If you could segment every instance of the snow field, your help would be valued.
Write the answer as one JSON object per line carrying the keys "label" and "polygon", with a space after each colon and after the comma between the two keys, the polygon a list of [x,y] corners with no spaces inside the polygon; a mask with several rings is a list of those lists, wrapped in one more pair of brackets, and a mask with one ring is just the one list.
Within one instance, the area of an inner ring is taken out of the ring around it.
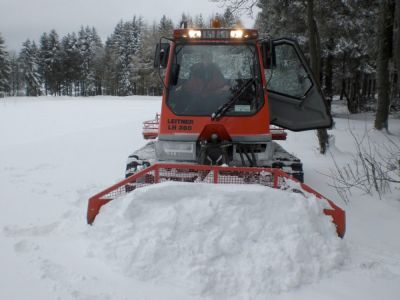
{"label": "snow field", "polygon": [[[397,300],[400,293],[400,240],[398,232],[400,225],[400,192],[396,187],[380,201],[377,197],[354,193],[349,204],[344,204],[330,185],[330,180],[325,176],[333,166],[331,157],[318,155],[315,132],[290,133],[283,146],[303,160],[306,183],[332,200],[346,210],[347,229],[344,241],[337,238],[327,217],[319,213],[324,203],[280,191],[248,186],[208,186],[170,183],[145,188],[106,205],[92,227],[86,225],[85,214],[89,197],[123,178],[126,159],[129,154],[146,143],[141,136],[141,123],[153,117],[160,107],[159,98],[145,97],[114,98],[110,97],[82,98],[43,97],[39,98],[6,98],[0,100],[0,255],[0,299],[144,299],[148,300],[171,299],[269,299],[273,300],[302,299],[382,299]],[[386,135],[372,130],[371,114],[358,115],[349,119],[342,113],[335,118],[336,126],[331,132],[336,137],[331,152],[339,164],[350,163],[354,148],[349,128],[361,137],[367,129],[374,145],[381,146],[387,141]],[[400,138],[400,118],[391,118],[391,137]]]}

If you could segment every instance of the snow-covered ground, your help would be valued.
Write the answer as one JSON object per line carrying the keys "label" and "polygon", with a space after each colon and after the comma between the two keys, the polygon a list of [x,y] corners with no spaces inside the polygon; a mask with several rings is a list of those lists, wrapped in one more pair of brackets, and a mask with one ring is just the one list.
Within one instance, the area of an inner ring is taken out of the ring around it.
{"label": "snow-covered ground", "polygon": [[[170,183],[143,188],[105,206],[93,227],[86,225],[87,198],[123,178],[126,159],[131,152],[145,144],[141,136],[141,122],[153,118],[160,108],[160,100],[156,97],[135,97],[119,98],[107,97],[85,98],[42,97],[38,98],[0,98],[0,255],[0,299],[286,299],[398,299],[400,294],[400,189],[394,189],[381,200],[376,196],[353,194],[348,204],[344,203],[330,185],[330,179],[325,176],[333,166],[331,154],[340,165],[351,161],[351,154],[355,151],[351,134],[362,135],[368,130],[375,145],[383,145],[387,139],[384,134],[372,130],[371,114],[358,115],[349,120],[342,105],[334,105],[336,127],[331,133],[336,137],[329,156],[318,154],[315,132],[291,133],[282,146],[302,159],[305,171],[305,182],[344,208],[347,215],[347,232],[343,240],[336,237],[331,223],[321,212],[322,204],[312,198],[299,200],[300,195],[254,186],[217,186]],[[390,122],[392,138],[400,139],[400,119],[392,118]]]}

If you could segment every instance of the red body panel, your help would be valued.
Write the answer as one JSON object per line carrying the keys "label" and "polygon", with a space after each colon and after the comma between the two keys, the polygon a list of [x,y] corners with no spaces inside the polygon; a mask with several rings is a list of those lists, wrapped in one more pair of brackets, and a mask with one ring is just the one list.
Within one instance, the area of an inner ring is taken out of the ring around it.
{"label": "red body panel", "polygon": [[[158,137],[159,131],[160,114],[158,113],[157,112],[155,119],[144,121],[143,124],[142,132],[144,139],[155,139]],[[282,128],[275,126],[271,125],[273,126],[270,126],[270,133],[273,141],[274,140],[286,140],[287,136],[287,132]],[[224,139],[225,137],[221,134],[217,132],[220,137]],[[222,126],[219,124],[214,127],[215,128],[218,126]],[[203,133],[207,130],[203,130],[202,134],[205,134]]]}

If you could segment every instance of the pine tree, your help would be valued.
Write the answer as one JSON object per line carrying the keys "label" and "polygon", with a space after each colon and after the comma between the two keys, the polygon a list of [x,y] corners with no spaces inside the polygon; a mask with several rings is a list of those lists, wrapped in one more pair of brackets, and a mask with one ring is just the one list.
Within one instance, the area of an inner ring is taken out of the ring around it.
{"label": "pine tree", "polygon": [[62,72],[63,72],[62,68],[61,57],[61,48],[58,35],[55,30],[51,30],[49,34],[49,47],[51,58],[51,74],[50,85],[51,91],[53,95],[60,95],[61,91],[62,77],[63,77]]}
{"label": "pine tree", "polygon": [[23,75],[23,79],[25,88],[25,92],[26,96],[40,96],[40,89],[41,85],[40,80],[40,76],[38,70],[38,51],[35,43],[28,39],[23,43],[19,58]]}
{"label": "pine tree", "polygon": [[103,58],[104,74],[103,72],[104,86],[105,94],[110,95],[118,95],[118,89],[117,66],[117,62],[116,53],[113,48],[113,42],[112,38],[108,38],[105,43],[104,54]]}
{"label": "pine tree", "polygon": [[141,84],[143,87],[143,71],[148,67],[144,63],[143,58],[144,60],[143,50],[141,51],[143,41],[144,27],[144,23],[142,18],[134,16],[132,22],[132,30],[131,34],[133,42],[132,53],[131,68],[132,72],[131,74],[130,81],[133,82],[133,94],[140,94],[139,87]]}
{"label": "pine tree", "polygon": [[282,37],[282,36],[294,38],[299,41],[299,44],[304,47],[306,44],[307,39],[306,10],[304,3],[305,0],[298,1],[274,0],[260,0],[257,5],[261,10],[257,16],[255,25],[261,34],[276,37]]}
{"label": "pine tree", "polygon": [[39,68],[40,74],[45,85],[45,92],[55,95],[61,94],[61,84],[63,80],[62,70],[61,55],[61,51],[58,34],[53,29],[49,34],[43,33],[40,40],[39,59]]}
{"label": "pine tree", "polygon": [[78,47],[78,41],[77,37],[75,33],[69,34],[62,38],[61,45],[62,52],[61,56],[62,58],[63,80],[63,94],[72,96],[73,94],[77,95],[77,89],[79,89],[79,83],[82,77],[82,73],[80,68],[82,63],[81,62],[82,59]]}
{"label": "pine tree", "polygon": [[136,50],[136,46],[133,37],[132,31],[133,27],[130,21],[122,24],[122,29],[116,37],[116,40],[114,46],[116,50],[117,57],[118,73],[118,95],[125,96],[134,94],[134,83],[130,81],[134,73],[132,61],[133,60],[133,56]]}
{"label": "pine tree", "polygon": [[139,46],[139,50],[134,59],[134,64],[138,71],[138,93],[145,95],[157,95],[161,94],[162,89],[161,88],[162,84],[161,84],[157,69],[154,69],[153,64],[155,46],[159,41],[160,38],[159,27],[156,23],[154,23],[150,28],[144,29],[142,36],[141,42]]}
{"label": "pine tree", "polygon": [[86,96],[100,94],[99,85],[101,90],[101,83],[99,82],[100,78],[98,78],[97,69],[99,58],[101,54],[103,48],[101,40],[96,31],[95,28],[91,28],[87,27],[85,28],[81,27],[81,29],[78,34],[78,40],[77,47],[78,47],[81,59],[80,61],[81,65],[80,67],[81,71],[81,95]]}
{"label": "pine tree", "polygon": [[206,26],[206,24],[202,15],[203,14],[198,14],[200,15],[196,15],[194,19],[194,27],[199,28],[205,28]]}
{"label": "pine tree", "polygon": [[180,22],[179,23],[179,27],[182,27],[183,24],[186,24],[189,28],[194,26],[194,24],[193,20],[191,16],[184,13],[182,13]]}
{"label": "pine tree", "polygon": [[8,52],[6,51],[4,41],[1,35],[0,33],[0,96],[5,94],[10,91],[9,78],[11,70],[9,56]]}
{"label": "pine tree", "polygon": [[162,37],[172,37],[172,34],[174,26],[172,20],[164,15],[163,15],[159,23],[158,28],[159,36]]}
{"label": "pine tree", "polygon": [[40,38],[39,55],[39,73],[42,81],[44,85],[44,91],[46,95],[48,94],[49,90],[48,78],[50,77],[50,69],[48,48],[49,48],[48,43],[48,37],[47,33],[43,33]]}
{"label": "pine tree", "polygon": [[137,62],[137,58],[142,40],[143,28],[144,26],[142,18],[134,16],[131,22],[124,22],[122,21],[118,23],[111,37],[107,40],[105,54],[109,59],[113,60],[112,63],[116,73],[114,77],[115,86],[113,88],[117,95],[125,96],[132,95],[137,93],[137,85],[140,77],[138,73],[138,66],[134,66]]}
{"label": "pine tree", "polygon": [[368,98],[373,98],[373,93],[371,89],[375,70],[374,52],[376,47],[374,45],[376,10],[376,1],[370,0],[356,0],[344,1],[336,0],[332,1],[326,0],[319,0],[316,9],[316,18],[320,27],[323,69],[322,68],[323,80],[322,84],[327,95],[332,98],[333,94],[340,94],[342,99],[345,98],[347,101],[349,112],[353,113],[357,113],[365,107]]}
{"label": "pine tree", "polygon": [[233,28],[238,22],[238,18],[236,18],[234,14],[232,12],[230,8],[226,8],[222,16],[222,27],[229,28]]}
{"label": "pine tree", "polygon": [[9,56],[10,66],[11,70],[9,78],[10,94],[12,96],[18,96],[22,94],[23,86],[23,77],[21,67],[21,65],[18,59],[18,57],[15,51],[10,51]]}

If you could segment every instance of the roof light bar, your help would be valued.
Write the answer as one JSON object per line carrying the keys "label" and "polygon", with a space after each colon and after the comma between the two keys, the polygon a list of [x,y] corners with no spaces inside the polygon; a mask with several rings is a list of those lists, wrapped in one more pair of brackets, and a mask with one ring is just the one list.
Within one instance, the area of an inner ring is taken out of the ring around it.
{"label": "roof light bar", "polygon": [[242,38],[243,36],[243,30],[233,30],[231,31],[230,32],[230,37],[233,38]]}
{"label": "roof light bar", "polygon": [[257,30],[251,29],[228,29],[224,28],[220,29],[211,29],[178,29],[174,30],[174,39],[187,39],[218,40],[222,40],[254,39],[258,38]]}
{"label": "roof light bar", "polygon": [[201,35],[201,30],[189,30],[189,33],[188,31],[189,38],[201,38],[202,34]]}

